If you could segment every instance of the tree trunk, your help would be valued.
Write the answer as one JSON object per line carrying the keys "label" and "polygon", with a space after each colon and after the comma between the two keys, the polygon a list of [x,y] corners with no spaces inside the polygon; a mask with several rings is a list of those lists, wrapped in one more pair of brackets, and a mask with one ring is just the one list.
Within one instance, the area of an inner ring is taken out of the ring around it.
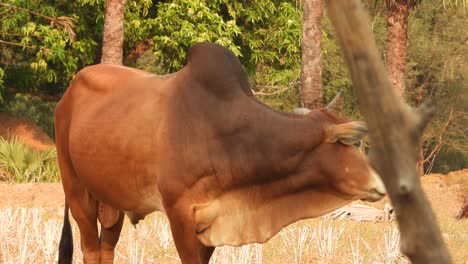
{"label": "tree trunk", "polygon": [[121,65],[123,60],[123,52],[124,30],[123,26],[124,18],[124,8],[125,0],[107,0],[106,3],[105,19],[103,37],[102,53],[101,58],[101,63],[105,63],[116,64]]}
{"label": "tree trunk", "polygon": [[[407,34],[409,13],[416,3],[416,0],[385,0],[385,4],[387,8],[387,18],[386,63],[389,78],[398,95],[402,98],[404,98],[405,88],[405,78],[407,46]],[[424,171],[423,162],[424,158],[422,146],[420,147],[417,163],[418,172],[420,176],[424,175]]]}
{"label": "tree trunk", "polygon": [[422,144],[420,144],[419,147],[417,163],[417,168],[418,174],[419,176],[423,176],[425,174],[424,167],[424,150]]}
{"label": "tree trunk", "polygon": [[136,62],[146,51],[152,48],[154,44],[152,40],[150,39],[146,39],[136,45],[129,53],[128,57],[127,58],[132,61]]}
{"label": "tree trunk", "polygon": [[386,65],[390,80],[396,90],[398,95],[403,98],[405,90],[405,72],[406,64],[407,42],[407,31],[410,6],[409,0],[385,0],[387,8],[387,29],[386,52]]}
{"label": "tree trunk", "polygon": [[367,121],[369,129],[369,135],[372,145],[371,153],[369,158],[371,163],[379,173],[383,180],[394,208],[401,236],[401,251],[408,256],[412,263],[431,264],[451,263],[451,259],[430,205],[422,189],[420,181],[415,164],[418,154],[418,149],[423,131],[435,112],[430,103],[424,103],[414,111],[397,95],[389,80],[372,37],[367,14],[362,10],[362,3],[358,0],[327,0],[327,7],[328,14],[334,26],[347,63],[349,68],[360,111]]}
{"label": "tree trunk", "polygon": [[302,58],[301,81],[301,88],[300,90],[303,106],[311,109],[322,107],[322,57],[321,53],[322,45],[322,38],[321,21],[323,16],[324,6],[323,0],[303,0],[303,22],[302,27],[303,31],[302,42]]}

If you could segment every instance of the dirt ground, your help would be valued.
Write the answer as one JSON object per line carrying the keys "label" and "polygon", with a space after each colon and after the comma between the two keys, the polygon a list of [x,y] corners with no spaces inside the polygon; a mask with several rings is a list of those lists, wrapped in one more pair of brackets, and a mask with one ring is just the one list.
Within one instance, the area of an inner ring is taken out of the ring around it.
{"label": "dirt ground", "polygon": [[15,184],[0,183],[0,207],[62,207],[64,204],[64,195],[61,183],[37,183]]}
{"label": "dirt ground", "polygon": [[54,146],[52,139],[38,126],[31,121],[26,119],[17,117],[4,113],[0,113],[0,137],[7,139],[10,139],[14,137],[18,137],[22,139],[25,143],[27,145],[33,149],[40,150],[44,150],[50,148]]}

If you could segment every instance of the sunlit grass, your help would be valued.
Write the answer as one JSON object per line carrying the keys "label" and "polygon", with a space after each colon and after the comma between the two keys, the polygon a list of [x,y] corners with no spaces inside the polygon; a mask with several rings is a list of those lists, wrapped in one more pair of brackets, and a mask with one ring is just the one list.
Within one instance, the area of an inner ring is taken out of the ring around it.
{"label": "sunlit grass", "polygon": [[[211,260],[211,264],[250,264],[271,263],[275,264],[294,263],[408,263],[399,251],[399,235],[395,223],[381,222],[377,223],[365,222],[355,222],[344,220],[336,220],[326,221],[318,219],[301,221],[286,228],[264,245],[254,244],[238,247],[226,247],[217,248]],[[25,263],[56,263],[63,215],[62,208],[1,208],[0,213],[0,263],[10,264]],[[135,228],[126,220],[116,251],[116,263],[138,264],[143,263],[180,263],[172,238],[167,219],[163,214],[155,213],[139,223]],[[462,247],[468,245],[468,221],[454,222],[450,226],[442,225],[443,233],[454,258],[454,263],[465,263],[468,258],[468,252]],[[72,224],[75,244],[74,263],[82,263],[79,245],[79,236],[77,226]]]}

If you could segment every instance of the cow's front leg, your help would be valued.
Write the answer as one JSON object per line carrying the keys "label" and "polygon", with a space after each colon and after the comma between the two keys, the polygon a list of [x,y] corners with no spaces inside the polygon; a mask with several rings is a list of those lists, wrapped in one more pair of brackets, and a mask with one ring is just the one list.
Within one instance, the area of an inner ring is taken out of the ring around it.
{"label": "cow's front leg", "polygon": [[167,212],[175,245],[178,253],[181,260],[182,264],[208,264],[215,247],[206,247],[200,242],[196,236],[194,219],[190,209],[186,207],[186,210],[180,210],[174,209]]}

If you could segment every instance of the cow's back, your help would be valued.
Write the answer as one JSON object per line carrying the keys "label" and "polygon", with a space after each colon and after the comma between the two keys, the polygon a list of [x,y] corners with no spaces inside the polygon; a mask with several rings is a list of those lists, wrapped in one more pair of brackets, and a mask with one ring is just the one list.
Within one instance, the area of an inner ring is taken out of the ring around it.
{"label": "cow's back", "polygon": [[157,134],[164,130],[164,101],[166,90],[170,89],[171,76],[167,77],[156,76],[142,71],[120,66],[107,65],[103,64],[88,67],[79,72],[57,106],[55,116],[57,140],[57,147],[66,151],[77,177],[96,198],[119,209],[125,210],[148,211],[162,209],[159,192],[156,185],[157,179],[157,172],[155,168],[160,155],[157,151]]}

